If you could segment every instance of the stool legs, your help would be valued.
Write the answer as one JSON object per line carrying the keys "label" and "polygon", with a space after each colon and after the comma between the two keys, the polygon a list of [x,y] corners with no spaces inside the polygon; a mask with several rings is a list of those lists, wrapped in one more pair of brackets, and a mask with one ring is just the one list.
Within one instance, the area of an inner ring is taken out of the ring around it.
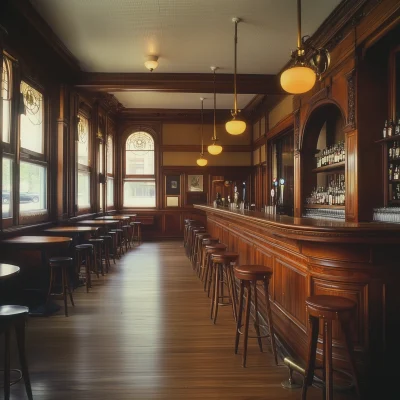
{"label": "stool legs", "polygon": [[9,400],[10,396],[10,328],[6,327],[4,334],[5,339],[4,362],[4,392],[5,400]]}
{"label": "stool legs", "polygon": [[314,375],[316,354],[318,335],[318,319],[317,319],[309,315],[309,331],[308,344],[307,361],[307,365],[303,384],[302,393],[302,400],[305,400],[307,392],[308,386],[312,384]]}
{"label": "stool legs", "polygon": [[15,327],[16,337],[19,355],[21,370],[25,385],[26,392],[29,400],[33,400],[31,385],[28,367],[26,359],[25,342],[25,319],[21,317],[20,321],[15,322]]}
{"label": "stool legs", "polygon": [[278,364],[276,347],[274,329],[272,315],[271,307],[269,299],[269,286],[268,282],[264,280],[264,290],[265,298],[267,313],[267,317],[271,342],[273,355],[274,355],[275,363],[277,366]]}

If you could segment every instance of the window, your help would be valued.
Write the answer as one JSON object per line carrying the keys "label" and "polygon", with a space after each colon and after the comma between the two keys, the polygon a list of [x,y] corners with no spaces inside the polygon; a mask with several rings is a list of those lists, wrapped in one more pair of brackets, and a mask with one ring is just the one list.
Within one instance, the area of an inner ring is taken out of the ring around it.
{"label": "window", "polygon": [[44,136],[44,125],[43,121],[44,111],[44,107],[43,94],[26,82],[22,81],[20,87],[21,92],[23,96],[24,109],[25,113],[20,115],[20,144],[21,150],[20,175],[20,186],[19,190],[20,202],[20,215],[31,211],[44,210],[47,208],[47,163],[45,159]]}
{"label": "window", "polygon": [[79,115],[78,130],[78,135],[77,154],[78,152],[77,163],[78,170],[77,177],[77,185],[78,189],[77,198],[77,204],[79,209],[89,209],[90,207],[91,194],[90,185],[91,179],[90,156],[89,145],[90,147],[89,126],[89,120],[81,114]]}
{"label": "window", "polygon": [[133,133],[127,138],[125,149],[125,174],[123,192],[123,207],[156,207],[156,201],[155,168],[154,139],[148,132],[139,131]]}
{"label": "window", "polygon": [[3,62],[2,76],[1,87],[2,105],[3,109],[2,111],[3,141],[6,143],[10,143],[10,129],[11,123],[10,125],[11,113],[11,70],[10,63],[8,59],[4,57]]}
{"label": "window", "polygon": [[114,163],[113,154],[114,150],[113,145],[113,136],[108,134],[107,138],[107,142],[106,147],[107,147],[106,156],[106,162],[107,184],[106,189],[107,191],[107,207],[112,208],[114,205]]}

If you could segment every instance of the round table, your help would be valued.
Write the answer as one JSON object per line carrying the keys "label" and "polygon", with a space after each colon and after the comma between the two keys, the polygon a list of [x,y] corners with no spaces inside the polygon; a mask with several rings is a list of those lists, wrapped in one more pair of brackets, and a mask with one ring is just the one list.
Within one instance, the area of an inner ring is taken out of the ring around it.
{"label": "round table", "polygon": [[1,280],[12,277],[20,272],[20,267],[16,266],[16,265],[0,263],[0,280]]}

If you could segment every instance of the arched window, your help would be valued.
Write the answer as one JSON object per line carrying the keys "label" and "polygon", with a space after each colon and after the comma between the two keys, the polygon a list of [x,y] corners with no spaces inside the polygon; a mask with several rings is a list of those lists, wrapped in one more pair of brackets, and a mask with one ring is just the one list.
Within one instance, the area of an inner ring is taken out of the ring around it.
{"label": "arched window", "polygon": [[125,146],[125,169],[124,186],[123,207],[156,207],[156,201],[155,169],[154,140],[149,133],[142,131],[138,131],[133,133],[127,138]]}
{"label": "arched window", "polygon": [[4,56],[3,61],[2,77],[1,86],[1,94],[3,106],[3,117],[2,121],[3,127],[3,141],[10,144],[10,129],[11,107],[11,72],[10,63],[8,59]]}
{"label": "arched window", "polygon": [[108,134],[107,139],[107,150],[106,154],[107,166],[107,207],[112,209],[114,205],[114,159],[113,155],[114,153],[113,136]]}

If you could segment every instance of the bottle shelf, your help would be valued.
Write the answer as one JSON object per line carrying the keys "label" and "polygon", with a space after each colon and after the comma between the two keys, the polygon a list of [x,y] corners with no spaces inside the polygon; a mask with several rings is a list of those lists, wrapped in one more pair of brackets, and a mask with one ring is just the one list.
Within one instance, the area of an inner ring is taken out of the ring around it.
{"label": "bottle shelf", "polygon": [[400,179],[394,180],[396,179],[391,179],[393,180],[389,180],[389,183],[400,183]]}
{"label": "bottle shelf", "polygon": [[400,200],[389,200],[388,202],[389,206],[391,204],[396,204],[396,205],[400,204]]}
{"label": "bottle shelf", "polygon": [[380,143],[396,141],[400,141],[400,135],[394,135],[394,136],[383,138],[379,140],[375,141],[375,143]]}
{"label": "bottle shelf", "polygon": [[400,158],[395,159],[391,158],[388,158],[389,164],[392,163],[400,163]]}
{"label": "bottle shelf", "polygon": [[334,170],[339,169],[344,169],[345,167],[345,161],[343,161],[338,163],[337,163],[313,169],[312,172],[317,172],[315,173],[321,172],[325,172]]}
{"label": "bottle shelf", "polygon": [[[329,205],[311,204],[305,204],[304,207],[306,209],[343,209],[344,211],[345,207],[346,206],[336,205]],[[400,203],[400,200],[399,201]]]}

